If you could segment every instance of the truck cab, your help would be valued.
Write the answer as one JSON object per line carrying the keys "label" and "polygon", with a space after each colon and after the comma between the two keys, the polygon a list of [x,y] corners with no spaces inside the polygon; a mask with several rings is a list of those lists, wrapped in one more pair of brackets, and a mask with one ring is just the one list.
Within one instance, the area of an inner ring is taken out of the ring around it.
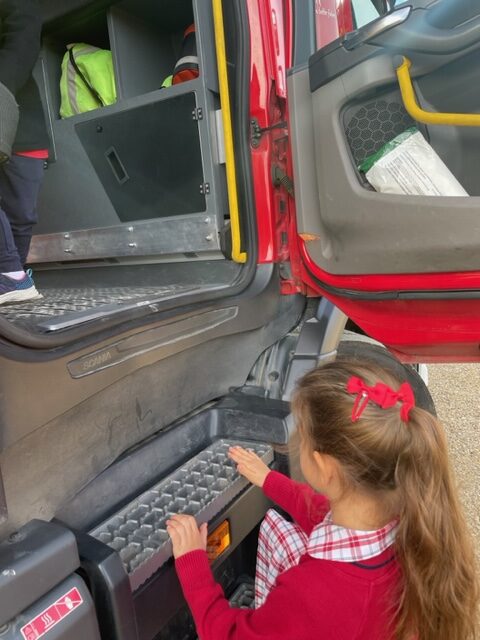
{"label": "truck cab", "polygon": [[[478,115],[479,87],[473,80],[480,54],[480,13],[473,0],[414,0],[407,2],[300,0],[41,0],[44,22],[42,50],[35,74],[43,99],[52,144],[39,205],[40,217],[28,258],[43,300],[0,307],[0,633],[9,638],[146,640],[197,637],[174,571],[165,520],[173,512],[190,513],[209,525],[209,551],[214,572],[234,606],[249,606],[258,527],[269,505],[263,494],[240,479],[225,453],[231,443],[253,447],[273,468],[294,476],[297,467],[289,446],[294,433],[288,402],[297,380],[307,370],[342,353],[381,362],[413,384],[419,404],[435,411],[427,390],[413,365],[423,362],[478,361],[480,281],[477,166],[480,128],[468,125]],[[469,198],[375,193],[358,167],[366,157],[414,124],[468,192]],[[61,118],[61,62],[73,42],[111,51],[116,95],[114,104]],[[184,34],[194,24],[199,77],[165,87],[182,53]],[[414,104],[405,98],[409,80],[414,89]],[[410,64],[407,78],[398,71],[406,59]]]}

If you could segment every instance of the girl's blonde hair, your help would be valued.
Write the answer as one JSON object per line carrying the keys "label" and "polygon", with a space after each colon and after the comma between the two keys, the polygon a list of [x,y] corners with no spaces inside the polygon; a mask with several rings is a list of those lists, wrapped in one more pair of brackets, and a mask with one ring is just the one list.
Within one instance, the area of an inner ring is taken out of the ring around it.
{"label": "girl's blonde hair", "polygon": [[370,387],[381,381],[397,391],[402,381],[374,365],[351,360],[338,360],[308,373],[300,382],[293,400],[293,410],[301,436],[316,451],[327,454],[338,460],[344,473],[346,486],[377,495],[384,502],[387,516],[399,516],[399,529],[396,541],[396,553],[402,576],[399,592],[391,596],[397,640],[473,640],[478,637],[476,632],[478,589],[473,548],[459,502],[449,461],[443,428],[434,416],[418,407],[411,410],[408,422],[401,421],[400,405],[384,410],[370,401],[358,422],[352,422],[352,411],[356,397],[346,392],[347,383],[351,376],[358,376]]}

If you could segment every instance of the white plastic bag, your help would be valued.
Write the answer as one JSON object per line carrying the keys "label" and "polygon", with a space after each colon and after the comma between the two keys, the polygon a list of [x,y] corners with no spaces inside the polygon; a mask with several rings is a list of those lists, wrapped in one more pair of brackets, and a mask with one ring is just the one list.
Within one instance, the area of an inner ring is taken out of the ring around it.
{"label": "white plastic bag", "polygon": [[374,155],[366,159],[359,168],[364,172],[368,181],[378,192],[390,194],[432,196],[468,196],[468,194],[424,137],[417,129],[411,128],[388,143]]}

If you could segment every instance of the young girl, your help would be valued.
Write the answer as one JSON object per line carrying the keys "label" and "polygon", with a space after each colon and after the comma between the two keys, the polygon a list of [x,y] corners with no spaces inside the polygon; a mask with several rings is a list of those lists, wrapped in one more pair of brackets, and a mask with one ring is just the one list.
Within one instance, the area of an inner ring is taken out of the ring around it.
{"label": "young girl", "polygon": [[308,485],[299,484],[265,466],[255,454],[235,446],[230,453],[240,473],[264,491],[266,495],[294,518],[292,524],[271,509],[260,530],[257,564],[255,610],[233,610],[212,575],[206,552],[206,524],[199,530],[193,517],[177,515],[169,522],[177,573],[202,640],[471,640],[475,639],[478,589],[474,565],[474,555],[453,482],[443,430],[434,416],[415,406],[412,389],[376,367],[353,361],[337,361],[308,373],[299,384],[292,406],[300,437],[300,464]]}

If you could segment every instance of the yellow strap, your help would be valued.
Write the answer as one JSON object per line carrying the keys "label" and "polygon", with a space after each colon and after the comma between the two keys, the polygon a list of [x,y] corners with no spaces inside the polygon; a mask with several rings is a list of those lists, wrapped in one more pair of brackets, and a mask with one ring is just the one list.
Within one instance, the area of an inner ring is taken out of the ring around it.
{"label": "yellow strap", "polygon": [[224,131],[226,160],[226,172],[230,214],[232,241],[232,260],[238,263],[245,263],[247,259],[247,253],[241,251],[241,238],[239,208],[235,161],[230,99],[226,57],[225,35],[222,6],[222,0],[212,0],[215,34],[215,38],[218,66],[220,94]]}
{"label": "yellow strap", "polygon": [[414,120],[426,124],[434,125],[455,126],[480,127],[480,114],[439,113],[427,111],[421,108],[417,101],[410,73],[411,61],[403,56],[403,62],[397,69],[397,76],[404,105],[407,111]]}

